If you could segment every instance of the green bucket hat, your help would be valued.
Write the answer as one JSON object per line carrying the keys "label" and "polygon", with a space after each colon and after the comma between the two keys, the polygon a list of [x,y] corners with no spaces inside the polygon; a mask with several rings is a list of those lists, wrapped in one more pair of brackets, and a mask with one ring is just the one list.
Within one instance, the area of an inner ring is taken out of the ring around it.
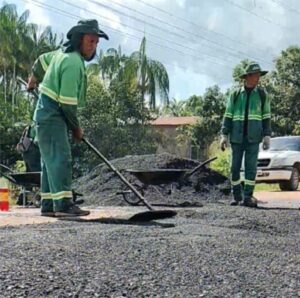
{"label": "green bucket hat", "polygon": [[107,34],[101,30],[100,29],[97,20],[93,19],[89,19],[87,20],[82,20],[78,21],[77,25],[71,28],[67,34],[67,39],[68,37],[69,41],[74,33],[91,34],[95,34],[99,36],[101,38],[108,40],[109,38]]}
{"label": "green bucket hat", "polygon": [[263,76],[269,72],[267,71],[262,71],[260,65],[257,63],[252,63],[248,64],[245,68],[244,71],[240,77],[240,78],[244,78],[246,75],[256,73],[260,73],[261,76]]}

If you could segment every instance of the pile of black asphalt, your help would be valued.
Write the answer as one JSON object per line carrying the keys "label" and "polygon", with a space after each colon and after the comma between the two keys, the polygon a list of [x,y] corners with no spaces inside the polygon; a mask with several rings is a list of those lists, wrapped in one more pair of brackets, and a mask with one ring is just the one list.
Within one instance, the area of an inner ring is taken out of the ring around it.
{"label": "pile of black asphalt", "polygon": [[[206,202],[229,201],[230,184],[227,178],[215,171],[209,168],[209,164],[181,183],[176,180],[172,183],[153,186],[154,185],[147,185],[147,189],[143,193],[145,197],[150,203],[158,204],[185,206],[200,206]],[[124,200],[120,192],[129,190],[127,186],[123,183],[115,173],[108,168],[105,164],[102,163],[97,166],[89,173],[74,182],[74,189],[84,195],[85,204],[91,206],[122,206],[128,205]],[[169,154],[133,155],[111,161],[114,167],[122,173],[130,183],[139,189],[145,186],[142,182],[129,172],[130,169],[138,170],[165,169],[184,169],[191,170],[199,164],[199,161],[177,157]]]}

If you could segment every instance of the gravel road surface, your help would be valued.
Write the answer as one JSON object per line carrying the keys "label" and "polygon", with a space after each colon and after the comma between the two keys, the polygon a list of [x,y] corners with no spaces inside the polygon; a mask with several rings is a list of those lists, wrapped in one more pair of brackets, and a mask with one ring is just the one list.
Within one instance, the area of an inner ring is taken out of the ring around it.
{"label": "gravel road surface", "polygon": [[78,222],[64,221],[54,223],[0,228],[0,297],[162,297],[300,297],[300,223],[299,210],[255,210],[243,207],[232,207],[218,203],[207,203],[201,208],[178,209],[178,214],[176,218],[144,224],[131,224],[125,221]]}

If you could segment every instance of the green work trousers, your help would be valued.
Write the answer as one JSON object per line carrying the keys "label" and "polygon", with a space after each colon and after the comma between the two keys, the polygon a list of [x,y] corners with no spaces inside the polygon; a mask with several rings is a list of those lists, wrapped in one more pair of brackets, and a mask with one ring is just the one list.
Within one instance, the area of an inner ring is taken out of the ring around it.
{"label": "green work trousers", "polygon": [[42,159],[42,173],[41,186],[42,208],[42,212],[52,212],[65,211],[70,207],[72,196],[71,186],[72,180],[71,151],[68,135],[67,127],[65,123],[63,121],[56,123],[37,123],[37,137]]}
{"label": "green work trousers", "polygon": [[[247,138],[245,138],[241,144],[231,143],[232,154],[231,165],[231,179],[233,195],[236,201],[241,201],[252,197],[255,186],[255,182],[257,166],[257,161],[259,149],[259,143],[249,143]],[[240,175],[241,165],[242,165],[243,155],[244,157],[244,172],[245,174],[244,187],[242,187]]]}

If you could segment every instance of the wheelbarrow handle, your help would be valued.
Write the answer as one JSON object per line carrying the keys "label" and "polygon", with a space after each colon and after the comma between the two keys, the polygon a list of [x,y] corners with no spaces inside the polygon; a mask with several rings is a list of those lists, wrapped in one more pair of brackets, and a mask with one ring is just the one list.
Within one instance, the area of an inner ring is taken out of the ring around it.
{"label": "wheelbarrow handle", "polygon": [[186,179],[187,178],[193,175],[194,173],[207,164],[217,159],[217,157],[213,157],[203,162],[199,165],[196,167],[191,171],[185,174],[184,178]]}
{"label": "wheelbarrow handle", "polygon": [[0,178],[2,176],[12,183],[15,184],[17,184],[16,180],[9,175],[0,171]]}
{"label": "wheelbarrow handle", "polygon": [[118,176],[122,181],[125,184],[131,189],[134,193],[144,204],[149,210],[154,210],[153,208],[147,201],[138,191],[119,171],[114,167],[98,149],[85,138],[83,136],[82,140],[88,147],[95,152],[97,156],[101,158],[104,162],[114,173],[118,175]]}
{"label": "wheelbarrow handle", "polygon": [[2,164],[0,164],[0,172],[2,172],[1,169],[2,168],[9,172],[9,173],[13,173],[13,170],[10,168]]}

